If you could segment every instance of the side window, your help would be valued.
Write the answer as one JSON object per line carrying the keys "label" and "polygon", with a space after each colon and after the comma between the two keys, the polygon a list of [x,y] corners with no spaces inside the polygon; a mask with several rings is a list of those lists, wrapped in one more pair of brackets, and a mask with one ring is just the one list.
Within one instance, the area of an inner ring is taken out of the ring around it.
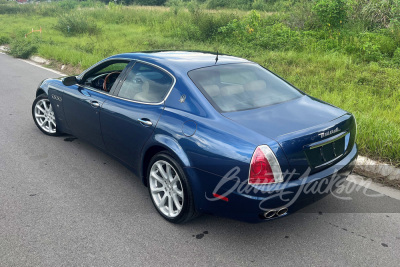
{"label": "side window", "polygon": [[125,80],[121,86],[117,96],[136,101],[148,103],[156,103],[160,102],[164,99],[171,87],[173,83],[172,77],[160,69],[143,63],[136,63],[133,68],[129,72]]}
{"label": "side window", "polygon": [[122,72],[123,69],[127,66],[128,62],[118,62],[107,65],[103,68],[97,71],[94,75],[98,75],[103,73],[118,72]]}
{"label": "side window", "polygon": [[86,85],[102,91],[109,92],[117,78],[129,63],[129,61],[117,60],[112,60],[95,67],[86,74],[82,83]]}

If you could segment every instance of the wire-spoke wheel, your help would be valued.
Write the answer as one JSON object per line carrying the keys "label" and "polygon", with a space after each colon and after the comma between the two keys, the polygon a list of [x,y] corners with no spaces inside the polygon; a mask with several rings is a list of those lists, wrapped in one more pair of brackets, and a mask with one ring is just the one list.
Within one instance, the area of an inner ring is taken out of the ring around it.
{"label": "wire-spoke wheel", "polygon": [[167,220],[174,223],[182,223],[194,218],[196,214],[191,190],[187,179],[183,171],[178,162],[173,159],[170,155],[165,152],[161,152],[153,157],[149,165],[147,175],[149,192],[153,203],[159,213]]}
{"label": "wire-spoke wheel", "polygon": [[41,131],[49,135],[57,135],[57,129],[55,115],[51,104],[49,100],[46,95],[39,95],[35,100],[32,107],[32,113],[35,123]]}

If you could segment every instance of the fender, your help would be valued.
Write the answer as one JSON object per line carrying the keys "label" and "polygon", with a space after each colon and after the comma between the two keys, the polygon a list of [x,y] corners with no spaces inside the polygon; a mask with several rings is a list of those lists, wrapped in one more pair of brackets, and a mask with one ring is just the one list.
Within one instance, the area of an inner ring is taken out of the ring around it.
{"label": "fender", "polygon": [[[147,172],[147,166],[153,154],[159,152],[163,150],[167,151],[180,163],[183,170],[184,171],[189,183],[192,190],[193,195],[199,196],[194,198],[195,206],[197,210],[201,211],[205,211],[205,207],[208,205],[204,197],[205,188],[203,186],[200,181],[199,172],[198,168],[194,168],[186,153],[180,144],[171,136],[159,133],[155,133],[146,143],[142,151],[141,159],[140,164],[140,172],[143,184],[147,186],[146,176],[145,172]],[[151,151],[149,159],[147,152]]]}
{"label": "fender", "polygon": [[39,84],[37,89],[36,92],[36,97],[40,95],[41,94],[46,93],[44,94],[48,95],[48,83],[49,85],[48,81],[51,79],[46,79],[44,80]]}
{"label": "fender", "polygon": [[[146,178],[147,165],[151,157],[156,153],[162,150],[165,150],[171,153],[174,158],[182,165],[180,166],[184,169],[192,166],[187,155],[179,143],[172,137],[164,134],[158,133],[154,133],[152,137],[147,141],[143,147],[141,155],[141,159],[139,163],[140,164],[139,168],[139,173],[142,179],[142,181],[146,186],[146,181],[145,176]],[[148,151],[153,151],[150,156],[148,159]]]}
{"label": "fender", "polygon": [[58,132],[59,131],[67,134],[71,134],[65,118],[62,101],[64,92],[64,86],[61,81],[61,78],[57,79],[53,79],[49,78],[42,81],[39,85],[36,91],[36,98],[41,94],[46,94],[53,107],[56,119]]}
{"label": "fender", "polygon": [[189,159],[183,149],[177,141],[171,137],[166,135],[160,134],[155,134],[154,137],[155,141],[159,143],[164,145],[173,151],[181,162],[183,168],[187,167],[191,167],[191,165]]}

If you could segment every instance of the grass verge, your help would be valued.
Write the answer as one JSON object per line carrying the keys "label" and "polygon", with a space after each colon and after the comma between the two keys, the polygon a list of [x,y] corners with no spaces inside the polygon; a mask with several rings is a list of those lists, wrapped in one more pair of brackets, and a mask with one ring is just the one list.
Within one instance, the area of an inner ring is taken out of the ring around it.
{"label": "grass verge", "polygon": [[[231,10],[209,11],[198,9],[189,10],[159,7],[121,6],[115,5],[87,7],[74,7],[67,11],[60,10],[58,5],[50,4],[14,6],[6,12],[1,8],[9,3],[0,5],[0,25],[4,25],[0,40],[11,41],[22,37],[32,29],[43,29],[42,35],[35,33],[28,36],[36,48],[36,53],[42,57],[83,69],[108,56],[119,53],[135,51],[162,49],[181,50],[201,50],[216,51],[250,59],[273,71],[307,93],[351,112],[356,116],[358,124],[358,144],[362,155],[400,165],[400,69],[393,64],[389,55],[385,56],[381,47],[374,46],[372,35],[362,45],[359,36],[352,39],[350,35],[343,39],[335,32],[318,40],[323,33],[316,31],[295,31],[281,23],[279,14],[265,12],[257,13]],[[351,54],[330,47],[348,46],[354,44],[355,54]],[[394,51],[397,47],[386,44],[387,50]],[[365,49],[360,52],[357,47],[358,42]],[[370,60],[374,55],[379,55],[379,60]]]}

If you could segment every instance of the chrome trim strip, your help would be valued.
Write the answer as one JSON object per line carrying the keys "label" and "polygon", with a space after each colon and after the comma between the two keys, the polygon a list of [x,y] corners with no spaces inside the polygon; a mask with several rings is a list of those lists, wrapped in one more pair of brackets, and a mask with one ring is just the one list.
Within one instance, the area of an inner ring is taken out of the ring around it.
{"label": "chrome trim strip", "polygon": [[337,141],[339,139],[343,138],[348,132],[346,131],[344,132],[343,132],[338,135],[332,137],[332,138],[320,141],[307,146],[310,150],[321,147],[333,142]]}
{"label": "chrome trim strip", "polygon": [[[315,145],[308,148],[310,150],[324,146],[334,142],[342,138],[346,138],[347,135],[351,135],[349,134],[351,133],[346,131],[341,133],[340,134],[333,137],[328,140],[323,140],[324,142],[321,141],[313,144]],[[323,154],[321,154],[325,162],[319,165],[312,167],[314,169],[319,169],[332,164],[334,162],[335,162],[341,158],[346,154],[347,147],[344,148],[344,152],[342,154],[338,155],[336,155],[335,147],[333,147],[334,151],[335,158],[332,159],[328,161],[326,161]],[[311,164],[307,155],[306,153],[307,160],[311,167]],[[305,151],[304,151],[305,153],[307,152]]]}
{"label": "chrome trim strip", "polygon": [[336,161],[340,158],[346,154],[344,153],[340,155],[329,161],[319,165],[318,166],[314,166],[313,169],[318,169],[326,166],[331,164]]}
{"label": "chrome trim strip", "polygon": [[[145,64],[153,66],[163,71],[168,74],[172,79],[173,77],[173,83],[168,92],[162,101],[155,103],[142,102],[120,97],[115,95],[112,95],[96,89],[92,87],[89,87],[85,85],[78,85],[89,90],[97,92],[106,95],[119,99],[134,103],[150,105],[160,105],[164,103],[167,99],[170,94],[176,83],[176,79],[175,76],[165,69],[155,64],[147,62],[142,60],[130,59],[132,61],[141,62]],[[112,60],[127,60],[124,58],[112,58],[114,59],[109,59]],[[99,64],[100,64],[100,62],[93,66],[93,68]],[[101,63],[107,62],[108,60],[106,61],[101,61]]]}

